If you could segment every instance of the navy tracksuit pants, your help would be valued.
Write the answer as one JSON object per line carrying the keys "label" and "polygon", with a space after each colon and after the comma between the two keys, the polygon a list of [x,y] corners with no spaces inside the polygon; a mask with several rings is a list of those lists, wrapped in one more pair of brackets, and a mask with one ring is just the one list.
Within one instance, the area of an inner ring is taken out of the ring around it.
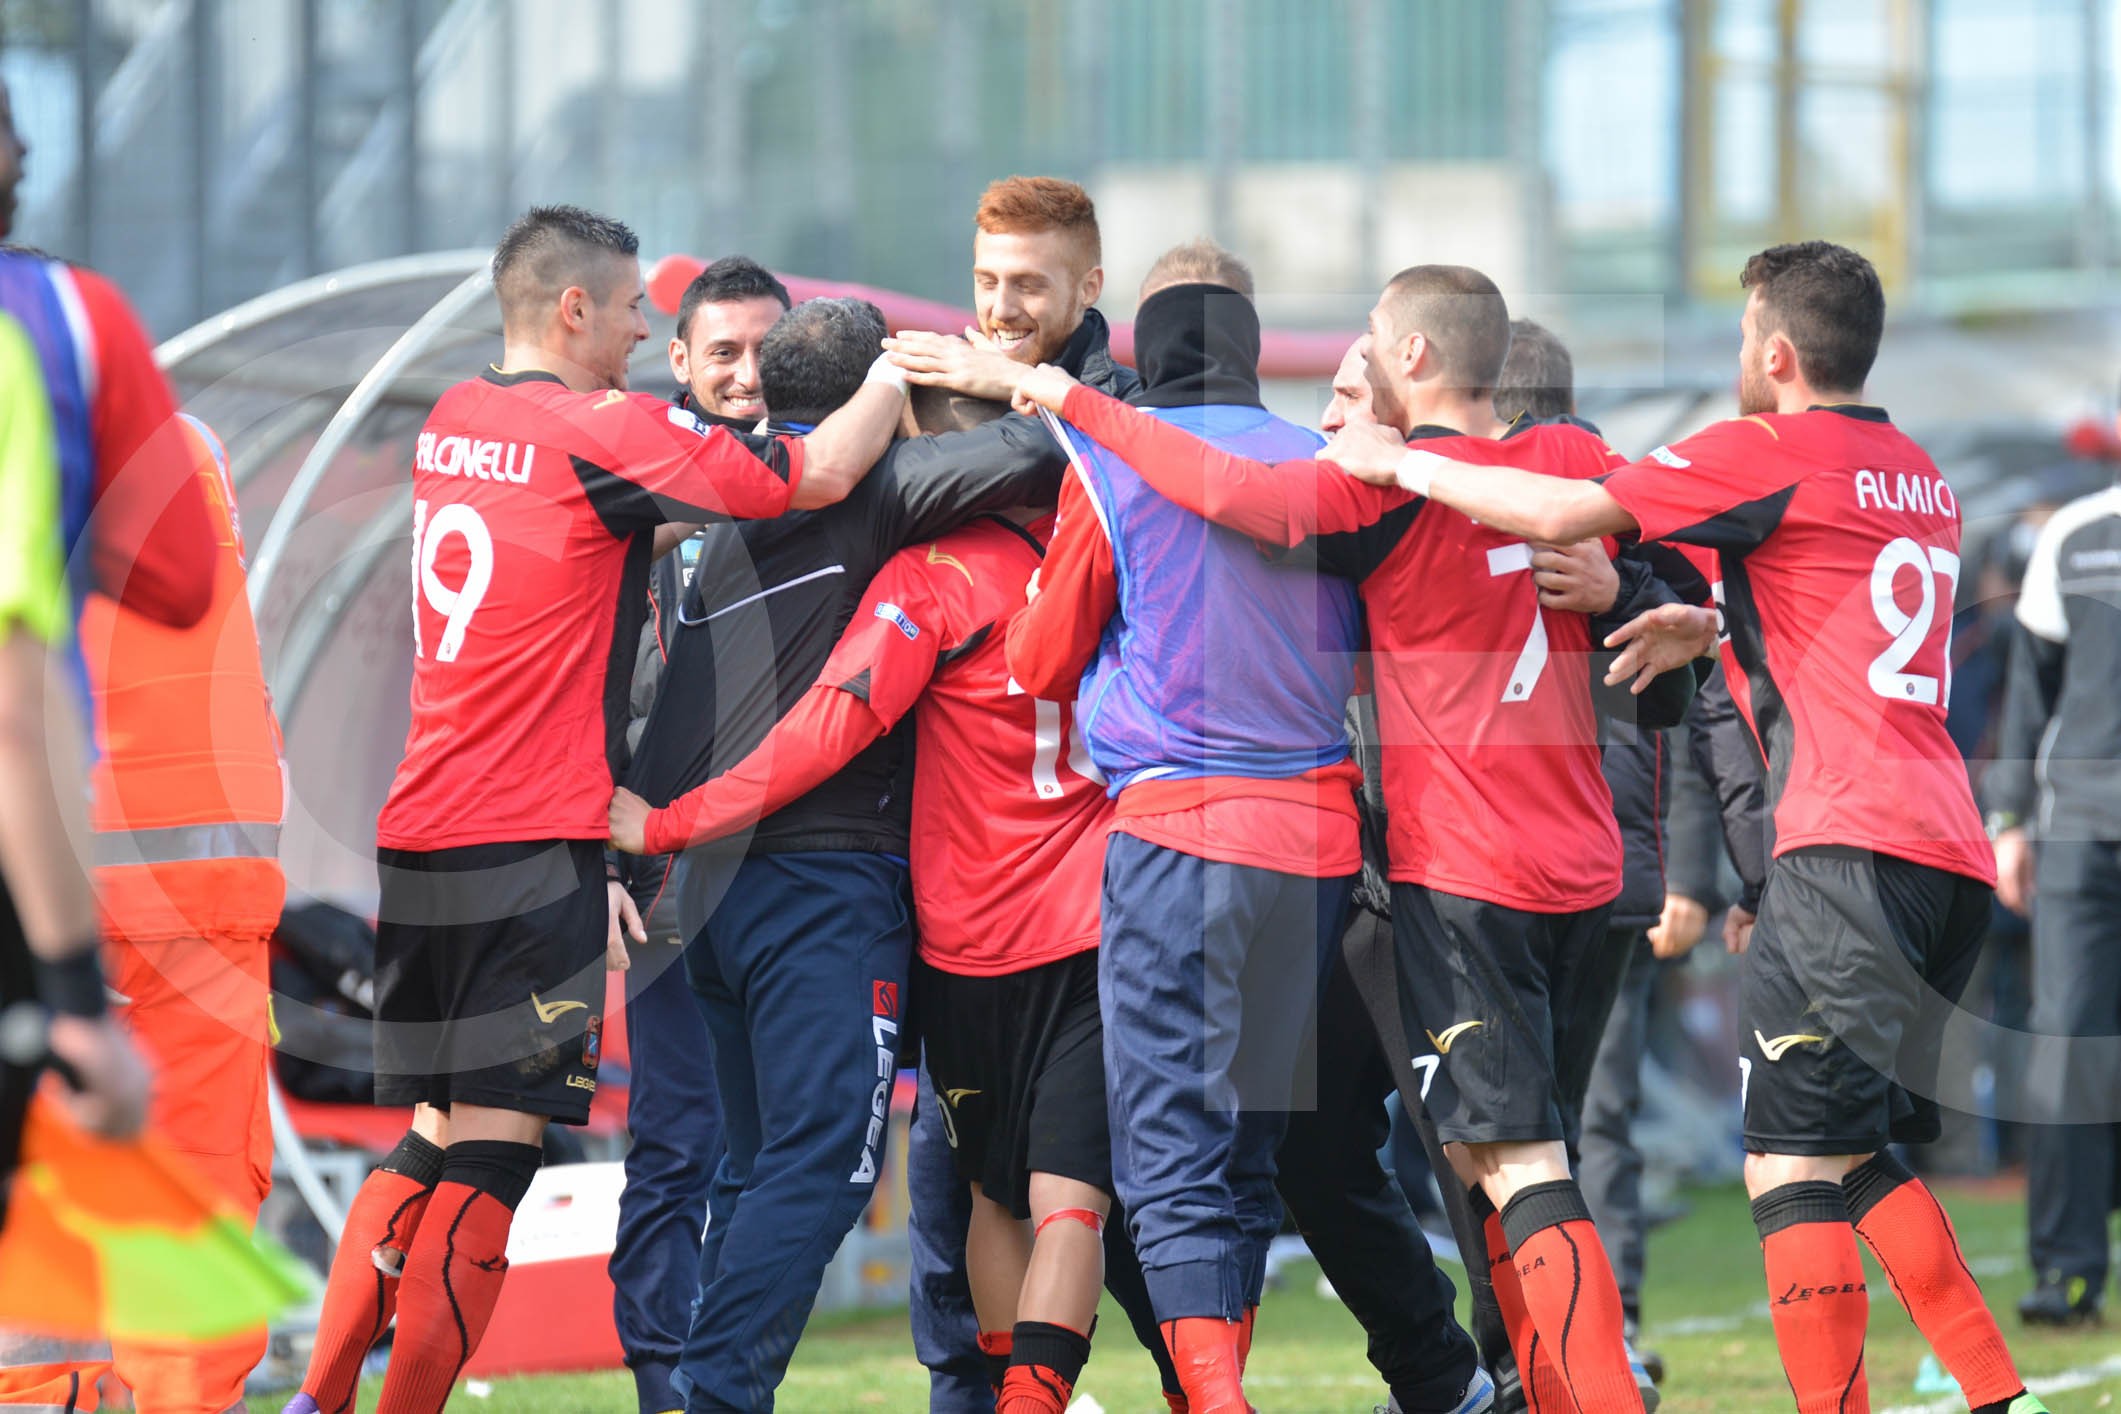
{"label": "navy tracksuit pants", "polygon": [[[1478,1360],[1474,1342],[1454,1318],[1455,1288],[1442,1273],[1398,1179],[1385,1171],[1378,1159],[1396,1117],[1403,1118],[1390,1063],[1351,971],[1336,949],[1320,1001],[1318,1106],[1293,1112],[1278,1158],[1277,1188],[1322,1271],[1368,1336],[1368,1355],[1403,1410],[1451,1408],[1472,1380]],[[1389,953],[1389,924],[1359,909],[1351,928],[1371,928]],[[1417,1135],[1410,1148],[1427,1158]]]}
{"label": "navy tracksuit pants", "polygon": [[1109,838],[1104,875],[1100,980],[1115,1176],[1158,1320],[1213,1316],[1235,1321],[1260,1299],[1266,1247],[1281,1226],[1282,1204],[1275,1190],[1275,1159],[1291,1107],[1315,1105],[1316,1071],[1311,1039],[1322,972],[1340,938],[1353,878],[1320,879],[1210,861],[1114,832]]}
{"label": "navy tracksuit pants", "polygon": [[615,1247],[608,1265],[615,1291],[614,1312],[622,1349],[633,1373],[641,1414],[662,1414],[683,1405],[672,1386],[697,1287],[702,1232],[707,1222],[709,1185],[722,1154],[721,1121],[706,1024],[687,981],[679,950],[660,938],[635,948],[626,1011],[631,1063],[627,1104],[628,1144]]}
{"label": "navy tracksuit pants", "polygon": [[966,1242],[973,1204],[970,1186],[959,1176],[947,1136],[938,1118],[932,1081],[924,1063],[919,1074],[919,1093],[909,1131],[907,1157],[910,1323],[915,1354],[931,1375],[929,1414],[994,1414],[995,1400],[985,1356],[977,1344],[979,1327],[966,1268]]}
{"label": "navy tracksuit pants", "polygon": [[870,852],[764,854],[734,863],[699,856],[681,862],[680,913],[684,926],[705,915],[686,948],[686,972],[708,1026],[727,1149],[709,1193],[710,1223],[701,1249],[699,1291],[675,1380],[690,1413],[769,1410],[817,1295],[824,1270],[869,1201],[880,1168],[899,1045],[900,1006],[911,944],[910,890],[904,862]]}

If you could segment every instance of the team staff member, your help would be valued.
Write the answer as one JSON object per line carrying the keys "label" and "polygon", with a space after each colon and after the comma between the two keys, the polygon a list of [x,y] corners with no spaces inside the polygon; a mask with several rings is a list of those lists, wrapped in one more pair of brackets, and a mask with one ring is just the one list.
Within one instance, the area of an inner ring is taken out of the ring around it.
{"label": "team staff member", "polygon": [[[272,1139],[266,1096],[268,1009],[267,945],[279,921],[285,890],[277,855],[283,801],[280,744],[248,603],[241,536],[225,454],[210,429],[183,419],[218,542],[211,608],[195,626],[173,630],[93,595],[81,614],[81,635],[97,709],[99,755],[91,776],[97,888],[114,985],[126,999],[123,1019],[156,1067],[153,1125],[248,1221],[254,1221],[271,1183]],[[264,1326],[211,1343],[113,1341],[114,1368],[146,1414],[220,1414],[241,1401],[246,1378],[265,1351]]]}
{"label": "team staff member", "polygon": [[[626,1015],[633,1067],[627,1095],[628,1144],[615,1245],[609,1264],[617,1328],[642,1414],[663,1414],[683,1404],[671,1385],[687,1327],[707,1212],[707,1191],[721,1153],[721,1123],[706,1026],[683,976],[675,898],[665,886],[670,857],[620,860],[647,936],[630,969]],[[683,293],[667,358],[680,385],[674,401],[709,424],[748,433],[765,417],[757,354],[764,336],[791,302],[784,284],[755,262],[741,255],[719,258],[695,277]],[[686,590],[698,563],[702,538],[693,536],[650,568],[649,608],[633,670],[627,743],[629,762],[652,710]]]}
{"label": "team staff member", "polygon": [[[416,1102],[414,1127],[357,1196],[340,1241],[308,1378],[289,1411],[350,1409],[362,1358],[397,1309],[397,1336],[379,1407],[388,1414],[438,1411],[482,1334],[505,1276],[507,1229],[538,1164],[545,1123],[586,1119],[600,1048],[603,955],[619,955],[621,925],[640,938],[638,915],[622,885],[605,883],[601,845],[653,539],[665,523],[776,514],[841,498],[869,467],[904,408],[903,382],[885,366],[851,404],[807,439],[739,436],[625,388],[629,353],[646,335],[636,237],[617,221],[563,206],[533,208],[504,235],[493,260],[505,339],[501,364],[443,394],[418,441],[414,469],[414,668],[408,748],[379,817],[377,1092],[380,1104]],[[580,728],[602,717],[603,739]]]}
{"label": "team staff member", "polygon": [[[1632,532],[1716,548],[1738,697],[1764,746],[1775,800],[1776,852],[1741,978],[1747,1181],[1764,1250],[1779,1347],[1801,1412],[1868,1409],[1862,1354],[1869,1302],[1856,1236],[1868,1242],[1909,1312],[1978,1414],[2019,1414],[2045,1408],[2023,1385],[1935,1196],[1885,1150],[1889,1142],[1935,1139],[1937,1107],[1895,1085],[1891,1069],[1935,1055],[1937,1007],[1917,1015],[1925,989],[1956,1002],[1986,924],[1993,864],[1959,754],[1945,731],[1943,682],[1959,536],[1958,504],[1926,455],[1861,395],[1883,331],[1884,297],[1874,268],[1857,253],[1822,241],[1764,250],[1743,271],[1740,414],[1597,482],[1558,482],[1404,446],[1362,428],[1343,432],[1326,455],[1363,478],[1398,485],[1499,529],[1543,541]],[[1696,650],[1714,626],[1703,611],[1672,608],[1629,630],[1631,651],[1655,663]]]}
{"label": "team staff member", "polygon": [[[1587,618],[1542,607],[1528,545],[1393,493],[1373,494],[1307,459],[1272,465],[1228,455],[1042,370],[1023,392],[1138,464],[1159,490],[1209,518],[1266,542],[1295,546],[1324,531],[1305,556],[1363,586],[1378,685],[1403,1006],[1410,1035],[1425,1029],[1435,1050],[1420,1058],[1426,1101],[1468,1187],[1507,1216],[1483,1215],[1502,1308],[1523,1368],[1547,1365],[1587,1408],[1642,1408],[1624,1350],[1617,1290],[1567,1166],[1553,1046],[1578,981],[1577,960],[1598,932],[1620,877],[1610,793],[1598,771]],[[1380,437],[1429,436],[1484,464],[1533,466],[1564,478],[1597,475],[1618,460],[1584,429],[1553,424],[1503,429],[1489,401],[1508,346],[1508,315],[1498,290],[1476,270],[1430,266],[1400,272],[1381,295],[1364,345]],[[1525,598],[1498,593],[1492,580],[1524,572]]]}
{"label": "team staff member", "polygon": [[[2033,1032],[2049,1036],[2110,1036],[2121,1030],[2121,730],[2121,707],[2112,688],[2121,678],[2121,603],[2114,567],[2121,559],[2121,486],[2069,502],[2042,527],[2030,558],[2016,612],[2021,629],[2011,659],[2001,742],[1984,784],[2002,902],[2033,919]],[[2120,1160],[2114,1124],[2047,1124],[2033,1128],[2029,1155],[2029,1251],[2038,1286],[2018,1306],[2028,1324],[2066,1325],[2098,1320],[2108,1273],[2109,1232]],[[2051,1070],[2028,1093],[2075,1096],[2114,1088],[2113,1074],[2079,1064]]]}
{"label": "team staff member", "polygon": [[[709,540],[673,641],[663,690],[625,784],[654,805],[664,805],[747,755],[815,680],[868,581],[890,556],[981,513],[1051,497],[1064,460],[1048,433],[1033,420],[1010,416],[971,429],[899,442],[843,510]],[[716,1064],[774,1065],[784,1053],[818,1059],[829,1045],[849,1083],[875,1071],[878,1026],[898,1027],[897,990],[866,983],[901,984],[911,942],[905,901],[908,797],[903,730],[877,742],[821,787],[762,820],[745,841],[695,853],[673,871],[692,976],[714,1008],[737,1009],[749,1029],[716,1047]],[[724,1162],[709,1197],[713,1220],[703,1245],[701,1303],[684,1363],[694,1407],[756,1407],[778,1383],[829,1254],[860,1213],[879,1157],[868,1146],[868,1083],[851,1106],[820,1093],[773,1092],[752,1165]],[[1007,295],[978,291],[983,316],[1005,313],[1018,351],[1063,359],[1102,384],[1131,387],[1132,375],[1110,360],[1107,326],[1092,306],[1102,284],[1094,206],[1078,185],[1017,177],[990,186],[978,210],[975,261]],[[854,316],[846,301],[810,302],[762,351],[762,378],[775,415],[803,421],[846,391],[829,335]],[[917,1259],[915,1342],[955,1409],[979,1408],[989,1395],[968,1308],[959,1341],[936,1340],[930,1286],[954,1283],[948,1264]],[[917,1207],[929,1203],[929,1174],[958,1192],[937,1125],[917,1121],[910,1160]],[[780,985],[796,975],[854,971],[856,957],[880,967],[857,993]],[[806,1133],[853,1145],[845,1169],[826,1174],[800,1151]],[[958,341],[968,363],[1013,377],[1026,367],[993,350]],[[718,1076],[732,1149],[739,1139],[730,1096],[752,1089]]]}
{"label": "team staff member", "polygon": [[[1241,1369],[1264,1276],[1264,1250],[1281,1223],[1273,1166],[1328,947],[1338,942],[1359,850],[1343,716],[1360,628],[1353,591],[1301,567],[1269,565],[1244,538],[1214,529],[1155,493],[1138,468],[1071,436],[1075,473],[1065,482],[1058,528],[1034,600],[1008,631],[1009,668],[1026,690],[1049,699],[1075,694],[1088,756],[1111,781],[1118,811],[1106,855],[1099,964],[1115,1179],[1188,1408],[1197,1414],[1245,1411]],[[1146,277],[1137,324],[1149,333],[1144,365],[1193,349],[1205,356],[1135,395],[1162,421],[1270,457],[1308,455],[1321,439],[1266,412],[1257,401],[1259,330],[1249,271],[1236,258],[1204,241],[1169,252]]]}

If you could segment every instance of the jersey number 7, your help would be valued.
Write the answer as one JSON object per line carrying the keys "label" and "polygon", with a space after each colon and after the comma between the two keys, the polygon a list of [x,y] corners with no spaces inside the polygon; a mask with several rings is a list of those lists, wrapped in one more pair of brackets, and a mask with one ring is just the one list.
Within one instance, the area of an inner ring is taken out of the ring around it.
{"label": "jersey number 7", "polygon": [[[1550,656],[1548,634],[1535,587],[1530,630],[1511,671],[1509,681],[1500,699],[1505,704],[1529,701]],[[1486,551],[1489,576],[1498,577],[1532,570],[1532,551],[1528,543],[1517,542]]]}

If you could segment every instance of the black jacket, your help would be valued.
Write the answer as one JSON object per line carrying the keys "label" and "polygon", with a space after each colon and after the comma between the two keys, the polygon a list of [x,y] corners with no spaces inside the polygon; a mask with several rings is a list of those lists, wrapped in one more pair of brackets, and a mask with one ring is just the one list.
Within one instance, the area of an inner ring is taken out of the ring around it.
{"label": "black jacket", "polygon": [[[849,496],[835,505],[779,518],[714,526],[703,532],[697,568],[668,632],[669,653],[661,686],[624,783],[657,807],[740,761],[814,683],[872,578],[896,551],[943,534],[982,512],[1053,501],[1066,459],[1039,421],[1012,414],[973,429],[897,441]],[[750,853],[858,850],[902,855],[907,851],[911,720],[858,755],[841,773],[760,823],[744,845]],[[1138,380],[1110,357],[1108,325],[1093,308],[1059,360],[1089,385],[1123,397]]]}
{"label": "black jacket", "polygon": [[[1773,825],[1767,797],[1767,773],[1755,736],[1740,714],[1719,666],[1701,685],[1680,732],[1674,734],[1666,763],[1671,788],[1665,859],[1666,890],[1698,901],[1714,912],[1729,902],[1757,914],[1773,846]],[[1740,885],[1736,898],[1729,898],[1720,882],[1726,857],[1735,870]]]}

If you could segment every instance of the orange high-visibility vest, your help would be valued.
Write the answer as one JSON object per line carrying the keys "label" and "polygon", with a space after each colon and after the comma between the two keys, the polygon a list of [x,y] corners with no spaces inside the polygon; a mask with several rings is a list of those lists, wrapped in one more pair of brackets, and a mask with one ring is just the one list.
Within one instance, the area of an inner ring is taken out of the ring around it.
{"label": "orange high-visibility vest", "polygon": [[284,800],[281,737],[262,670],[258,640],[248,600],[240,525],[224,450],[203,423],[184,418],[220,547],[211,608],[197,624],[179,631],[125,611],[105,596],[91,595],[80,614],[81,642],[95,701],[98,756],[90,778],[99,892],[112,938],[134,940],[269,931],[277,922],[285,889],[277,859]]}

